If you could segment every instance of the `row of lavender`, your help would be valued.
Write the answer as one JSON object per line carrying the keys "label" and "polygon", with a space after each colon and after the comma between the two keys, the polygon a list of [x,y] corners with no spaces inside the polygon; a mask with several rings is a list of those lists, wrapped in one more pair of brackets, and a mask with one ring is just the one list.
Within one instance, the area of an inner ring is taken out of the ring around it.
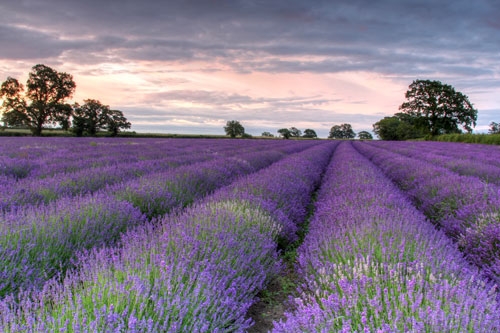
{"label": "row of lavender", "polygon": [[488,184],[473,176],[460,175],[447,168],[420,159],[404,156],[379,147],[373,144],[355,143],[356,148],[378,166],[411,197],[415,205],[432,221],[457,243],[459,247],[470,261],[484,270],[486,275],[500,285],[500,187],[494,184]]}
{"label": "row of lavender", "polygon": [[[165,171],[146,174],[142,177],[129,180],[123,179],[118,183],[91,194],[72,196],[64,196],[45,205],[24,205],[17,209],[4,212],[0,216],[0,297],[14,293],[21,289],[41,288],[46,281],[54,276],[61,275],[72,265],[72,260],[78,251],[116,243],[123,232],[130,228],[143,224],[148,220],[166,213],[173,209],[184,207],[221,186],[227,185],[239,177],[263,168],[280,159],[288,153],[305,149],[314,143],[278,147],[274,149],[268,144],[263,145],[246,143],[253,148],[234,150],[232,154],[242,153],[237,158],[220,156],[205,162],[192,163],[181,168],[172,168]],[[259,152],[254,151],[263,148],[271,149]]]}
{"label": "row of lavender", "polygon": [[[241,141],[233,142],[229,140],[178,140],[159,140],[143,139],[134,141],[105,139],[94,141],[87,139],[68,141],[64,139],[60,142],[52,138],[43,138],[44,142],[33,141],[31,146],[24,140],[15,145],[16,151],[12,146],[0,158],[0,191],[0,209],[11,210],[27,204],[47,203],[63,196],[71,196],[94,192],[107,186],[156,172],[163,172],[175,167],[246,152],[279,148],[284,143],[273,141],[266,141],[253,144],[246,144]],[[14,145],[13,141],[1,143]]]}
{"label": "row of lavender", "polygon": [[475,144],[469,144],[449,142],[395,142],[381,141],[372,143],[377,147],[384,148],[403,155],[427,161],[434,164],[445,167],[462,175],[476,176],[489,183],[500,185],[500,148],[495,146]]}
{"label": "row of lavender", "polygon": [[328,142],[289,156],[261,171],[242,178],[178,214],[171,214],[128,232],[123,236],[121,246],[96,249],[80,255],[77,269],[70,271],[62,283],[52,279],[41,291],[32,291],[4,299],[0,304],[0,330],[6,332],[71,331],[79,332],[242,332],[252,325],[251,319],[247,318],[247,312],[257,293],[282,268],[278,256],[278,241],[295,241],[297,227],[305,218],[312,193],[321,181],[321,176],[337,144]]}
{"label": "row of lavender", "polygon": [[338,147],[322,183],[316,204],[316,210],[309,227],[310,231],[298,251],[298,271],[306,281],[300,289],[302,297],[295,300],[295,310],[286,314],[286,320],[275,323],[274,332],[498,332],[500,328],[500,310],[495,287],[484,281],[476,274],[477,270],[466,262],[454,244],[442,233],[436,230],[408,200],[406,196],[376,167],[354,149],[349,142],[345,142]]}
{"label": "row of lavender", "polygon": [[[36,177],[43,178],[62,173],[68,173],[88,168],[117,165],[121,163],[127,163],[165,158],[166,154],[177,152],[188,147],[190,140],[161,140],[144,139],[138,140],[102,138],[98,139],[82,138],[78,139],[70,138],[41,138],[37,140],[27,137],[20,138],[2,138],[2,144],[0,148],[0,175],[16,180],[28,177]],[[195,147],[189,147],[188,151],[200,152],[214,144],[208,140],[196,144]]]}

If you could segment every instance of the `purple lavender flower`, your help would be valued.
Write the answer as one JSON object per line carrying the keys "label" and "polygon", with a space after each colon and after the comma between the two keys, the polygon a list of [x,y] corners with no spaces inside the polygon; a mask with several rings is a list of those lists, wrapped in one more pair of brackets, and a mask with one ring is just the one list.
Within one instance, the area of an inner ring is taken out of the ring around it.
{"label": "purple lavender flower", "polygon": [[145,222],[143,215],[128,203],[123,201],[119,201],[104,193],[97,193],[91,196],[70,198],[63,198],[47,206],[35,207],[27,207],[23,210],[4,214],[0,219],[2,230],[0,237],[0,260],[2,269],[0,273],[0,296],[22,289],[40,288],[45,281],[58,274],[64,274],[65,270],[71,266],[71,260],[77,251],[109,244],[115,244],[119,240],[120,234],[129,228]]}
{"label": "purple lavender flower", "polygon": [[309,226],[310,231],[298,251],[298,272],[303,275],[305,282],[299,289],[301,297],[295,300],[295,309],[286,313],[286,319],[276,323],[273,332],[315,332],[322,331],[349,332],[454,331],[494,332],[500,330],[500,310],[495,286],[483,279],[476,269],[465,261],[455,245],[442,233],[435,230],[422,214],[417,211],[400,191],[372,164],[353,149],[350,142],[341,144],[336,151],[320,188],[315,212]]}
{"label": "purple lavender flower", "polygon": [[[278,256],[276,240],[281,230],[281,221],[276,220],[275,212],[280,211],[292,221],[299,222],[305,208],[293,207],[282,198],[300,197],[294,204],[308,205],[310,200],[297,191],[307,191],[310,195],[323,170],[317,163],[325,165],[336,145],[329,143],[316,146],[309,143],[287,147],[288,152],[312,148],[291,156],[237,182],[237,186],[228,188],[234,193],[247,191],[246,184],[252,184],[253,202],[242,201],[237,197],[224,197],[225,190],[177,214],[172,214],[129,231],[123,235],[120,247],[95,248],[89,252],[80,254],[76,270],[71,270],[63,281],[51,280],[39,292],[33,291],[18,295],[19,303],[8,297],[0,303],[0,327],[5,331],[55,330],[110,331],[167,332],[244,331],[253,324],[246,316],[247,309],[253,304],[256,293],[282,268]],[[290,177],[298,180],[298,186],[290,186],[270,195],[258,187],[267,185],[266,189],[278,189]],[[269,211],[257,202],[259,197],[262,201],[274,203],[274,211]],[[225,165],[212,170],[213,175],[227,175]],[[246,161],[251,167],[253,158]]]}
{"label": "purple lavender flower", "polygon": [[[494,184],[486,184],[478,177],[460,175],[445,167],[392,152],[384,144],[380,145],[386,148],[379,148],[377,144],[371,143],[356,143],[355,147],[363,154],[368,157],[378,166],[411,197],[416,206],[432,221],[454,240],[459,242],[460,247],[472,263],[483,269],[484,273],[498,284],[500,280],[500,271],[497,263],[500,257],[500,250],[496,244],[500,244],[500,236],[496,231],[500,222],[497,217],[500,210],[500,187]],[[486,224],[492,225],[486,228]]]}

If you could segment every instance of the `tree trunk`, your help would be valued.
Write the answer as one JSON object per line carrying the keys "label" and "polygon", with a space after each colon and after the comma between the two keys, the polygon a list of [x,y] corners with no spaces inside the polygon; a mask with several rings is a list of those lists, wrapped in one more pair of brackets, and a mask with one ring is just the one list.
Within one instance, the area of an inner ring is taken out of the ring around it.
{"label": "tree trunk", "polygon": [[31,128],[33,136],[41,136],[42,131],[43,127],[44,122],[45,124],[45,119],[37,118],[36,121],[35,126]]}
{"label": "tree trunk", "polygon": [[41,136],[42,128],[42,126],[40,125],[35,126],[37,127],[32,127],[31,129],[33,136]]}

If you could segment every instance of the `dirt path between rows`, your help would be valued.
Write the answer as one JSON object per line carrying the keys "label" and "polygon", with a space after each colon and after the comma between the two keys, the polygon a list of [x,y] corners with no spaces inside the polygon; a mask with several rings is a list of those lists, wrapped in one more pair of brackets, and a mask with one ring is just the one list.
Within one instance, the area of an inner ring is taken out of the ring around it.
{"label": "dirt path between rows", "polygon": [[285,311],[289,311],[291,309],[290,298],[295,296],[297,292],[298,277],[293,273],[293,269],[287,266],[282,273],[271,281],[267,287],[267,289],[258,294],[260,300],[249,309],[249,316],[253,319],[255,323],[251,328],[246,331],[249,333],[267,333],[273,329],[273,322],[276,321],[285,320]]}

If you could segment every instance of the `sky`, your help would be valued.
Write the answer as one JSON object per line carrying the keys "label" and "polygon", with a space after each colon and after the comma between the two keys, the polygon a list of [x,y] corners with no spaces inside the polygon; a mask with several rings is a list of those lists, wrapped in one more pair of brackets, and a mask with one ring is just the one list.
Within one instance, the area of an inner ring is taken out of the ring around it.
{"label": "sky", "polygon": [[275,134],[281,128],[314,129],[320,137],[326,137],[334,124],[350,123],[355,131],[372,131],[372,125],[383,117],[393,115],[405,100],[404,94],[413,80],[437,80],[468,96],[478,111],[477,132],[487,132],[490,122],[500,122],[500,0],[423,0],[419,1],[391,0],[275,0],[140,0],[0,0],[0,82],[12,76],[24,84],[32,67],[37,64],[44,64],[58,71],[72,74],[77,86],[71,101],[82,104],[84,99],[96,99],[112,108],[121,110],[137,132],[192,134],[223,134],[227,120],[238,120],[249,134],[258,135],[265,131]]}

